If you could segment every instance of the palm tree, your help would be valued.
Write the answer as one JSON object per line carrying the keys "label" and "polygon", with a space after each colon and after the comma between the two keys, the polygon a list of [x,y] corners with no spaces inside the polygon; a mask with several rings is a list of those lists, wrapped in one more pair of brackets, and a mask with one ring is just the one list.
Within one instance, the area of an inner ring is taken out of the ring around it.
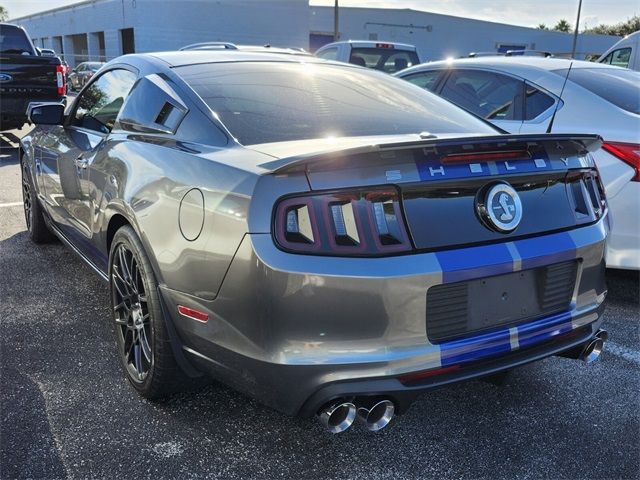
{"label": "palm tree", "polygon": [[554,26],[553,30],[563,32],[570,32],[571,30],[571,26],[567,20],[563,19],[562,19]]}
{"label": "palm tree", "polygon": [[3,6],[0,5],[0,21],[5,21],[8,19],[9,13],[8,15],[8,10]]}
{"label": "palm tree", "polygon": [[544,23],[540,23],[536,28],[542,30],[549,30],[549,29]]}

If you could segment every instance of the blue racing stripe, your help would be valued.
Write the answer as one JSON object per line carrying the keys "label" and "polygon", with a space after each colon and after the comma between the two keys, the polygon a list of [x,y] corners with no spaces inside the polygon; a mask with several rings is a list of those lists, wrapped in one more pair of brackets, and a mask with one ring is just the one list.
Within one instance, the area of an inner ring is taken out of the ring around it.
{"label": "blue racing stripe", "polygon": [[571,260],[576,258],[576,245],[568,232],[561,232],[561,233],[546,235],[534,238],[519,240],[513,242],[521,258],[522,264],[522,269],[534,268],[564,261]]}
{"label": "blue racing stripe", "polygon": [[555,336],[570,332],[573,328],[572,325],[570,312],[564,312],[559,314],[526,324],[517,327],[519,347],[525,347],[548,340]]}
{"label": "blue racing stripe", "polygon": [[502,353],[507,353],[511,351],[510,337],[509,330],[501,330],[489,333],[441,344],[441,365],[444,366],[468,362],[495,355]]}
{"label": "blue racing stripe", "polygon": [[[440,344],[441,354],[441,365],[446,366],[479,360],[488,357],[494,356],[511,351],[511,345],[509,328]],[[568,311],[548,317],[516,327],[518,334],[518,348],[526,347],[547,341],[556,336],[572,331],[571,315]]]}
{"label": "blue racing stripe", "polygon": [[443,283],[455,282],[512,272],[513,270],[513,258],[506,244],[495,244],[485,246],[473,247],[462,249],[437,252],[436,256],[443,272]]}

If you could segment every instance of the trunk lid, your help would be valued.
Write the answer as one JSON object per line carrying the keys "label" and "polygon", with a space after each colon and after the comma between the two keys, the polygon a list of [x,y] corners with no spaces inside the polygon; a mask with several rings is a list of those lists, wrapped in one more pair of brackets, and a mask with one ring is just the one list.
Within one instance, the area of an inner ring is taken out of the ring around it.
{"label": "trunk lid", "polygon": [[[600,148],[601,138],[594,135],[539,134],[535,135],[512,135],[423,138],[416,136],[346,139],[328,145],[325,141],[296,142],[295,147],[289,144],[253,147],[265,153],[282,157],[260,166],[277,175],[299,172],[305,172],[312,190],[319,191],[392,185],[399,191],[404,217],[415,249],[429,251],[496,242],[568,229],[594,222],[604,214],[604,199],[597,171],[588,153]],[[516,191],[521,205],[522,219],[513,231],[503,231],[483,217],[483,205],[490,188],[498,184],[506,184]],[[287,155],[295,150],[296,156]]]}

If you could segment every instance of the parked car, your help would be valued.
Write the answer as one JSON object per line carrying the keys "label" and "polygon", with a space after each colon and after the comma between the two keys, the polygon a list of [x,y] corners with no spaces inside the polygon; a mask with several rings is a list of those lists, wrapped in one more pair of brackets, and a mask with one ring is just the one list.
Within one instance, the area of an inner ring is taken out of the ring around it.
{"label": "parked car", "polygon": [[278,47],[273,47],[269,44],[263,45],[238,45],[228,42],[202,42],[198,43],[190,44],[180,48],[180,51],[195,50],[199,51],[203,50],[226,51],[241,51],[255,53],[271,53],[301,55],[310,55],[308,52],[301,48],[294,48],[288,47],[284,48]]}
{"label": "parked car", "polygon": [[68,75],[69,87],[73,90],[79,91],[84,87],[90,78],[92,78],[105,63],[103,62],[83,62],[70,71]]}
{"label": "parked car", "polygon": [[328,60],[343,62],[378,70],[388,73],[394,73],[420,63],[418,52],[415,46],[407,44],[371,41],[353,41],[349,40],[327,44],[316,51],[315,56]]}
{"label": "parked car", "polygon": [[507,135],[439,97],[381,72],[302,56],[238,52],[188,51],[126,55],[107,64],[86,86],[65,114],[59,104],[36,105],[29,113],[37,127],[22,139],[20,152],[26,221],[31,239],[38,244],[57,235],[109,284],[119,357],[129,381],[142,396],[153,399],[174,391],[184,378],[209,374],[285,413],[310,417],[317,414],[330,432],[346,431],[358,414],[367,429],[375,431],[406,410],[418,394],[436,386],[490,374],[553,355],[595,360],[607,335],[600,328],[606,292],[603,259],[608,223],[607,209],[591,154],[601,144],[597,135]]}
{"label": "parked car", "polygon": [[640,74],[629,70],[590,62],[548,58],[516,57],[512,58],[487,57],[428,63],[402,72],[397,76],[434,92],[511,133],[542,133],[547,131],[553,118],[552,132],[579,132],[600,134],[606,140],[602,148],[593,154],[604,183],[613,219],[613,228],[607,246],[607,266],[615,268],[640,269],[640,195]]}
{"label": "parked car", "polygon": [[56,52],[53,49],[41,48],[37,50],[39,50],[40,55],[45,56],[57,56]]}
{"label": "parked car", "polygon": [[626,36],[615,44],[596,60],[597,62],[610,65],[628,68],[633,70],[640,71],[640,31]]}
{"label": "parked car", "polygon": [[31,41],[24,29],[16,25],[0,23],[0,130],[4,131],[22,127],[27,119],[27,107],[30,102],[63,102],[66,94],[66,86],[60,59],[56,57],[40,56]]}

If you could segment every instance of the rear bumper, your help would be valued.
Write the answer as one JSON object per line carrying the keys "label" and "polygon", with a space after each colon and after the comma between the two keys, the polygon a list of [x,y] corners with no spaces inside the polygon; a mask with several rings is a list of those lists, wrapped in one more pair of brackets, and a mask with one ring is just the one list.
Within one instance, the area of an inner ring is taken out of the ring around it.
{"label": "rear bumper", "polygon": [[[162,292],[186,351],[198,366],[231,385],[288,414],[312,415],[323,404],[338,396],[386,394],[396,399],[401,411],[423,390],[444,384],[484,375],[540,359],[571,348],[589,338],[600,325],[606,288],[604,281],[604,249],[607,229],[606,220],[572,231],[512,242],[443,252],[374,259],[317,257],[287,254],[277,249],[269,235],[248,235],[241,244],[215,301],[207,301],[162,287]],[[569,310],[534,321],[509,326],[447,342],[430,343],[426,329],[426,291],[432,286],[535,268],[575,259],[579,264],[576,287]],[[416,384],[403,383],[398,379],[412,372],[435,371],[444,367],[457,367],[456,371],[432,377]],[[184,304],[209,313],[209,322],[202,323],[176,315],[176,304]]]}

